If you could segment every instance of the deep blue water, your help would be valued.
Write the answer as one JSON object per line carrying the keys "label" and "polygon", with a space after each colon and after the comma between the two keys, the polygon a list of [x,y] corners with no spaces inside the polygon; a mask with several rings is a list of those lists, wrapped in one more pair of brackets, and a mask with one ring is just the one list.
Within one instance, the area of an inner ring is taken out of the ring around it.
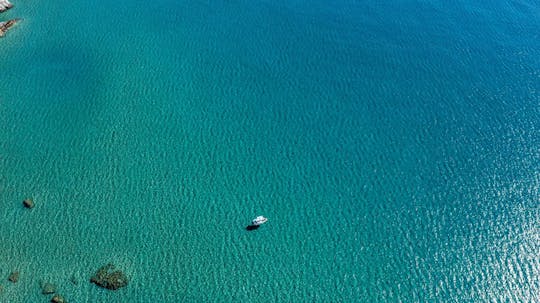
{"label": "deep blue water", "polygon": [[[80,1],[28,2],[13,0],[16,7],[0,16],[0,20],[18,16],[24,20],[0,40],[0,264],[0,302],[48,302],[38,286],[43,280],[55,283],[69,302],[331,302],[540,302],[540,4],[536,1],[308,1]],[[87,282],[96,268],[111,261],[130,276],[130,285],[112,293]],[[254,232],[244,230],[251,219],[262,213],[270,221]],[[31,210],[22,209],[21,200],[32,196],[37,206]],[[20,270],[21,280],[14,285],[6,280],[10,272]]]}

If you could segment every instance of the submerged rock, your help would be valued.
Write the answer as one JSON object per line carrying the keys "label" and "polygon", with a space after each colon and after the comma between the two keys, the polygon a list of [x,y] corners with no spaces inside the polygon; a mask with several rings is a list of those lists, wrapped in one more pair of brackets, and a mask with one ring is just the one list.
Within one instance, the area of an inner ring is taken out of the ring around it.
{"label": "submerged rock", "polygon": [[23,203],[24,207],[28,208],[32,209],[35,205],[32,199],[30,198],[26,198],[28,199],[23,200]]}
{"label": "submerged rock", "polygon": [[0,0],[0,12],[3,12],[13,7],[13,5],[7,0]]}
{"label": "submerged rock", "polygon": [[63,297],[59,295],[54,295],[56,296],[53,296],[50,302],[55,303],[65,303],[67,302]]}
{"label": "submerged rock", "polygon": [[114,290],[127,286],[128,282],[128,278],[123,272],[119,270],[115,270],[115,266],[110,263],[98,269],[96,273],[92,276],[90,281],[95,284],[99,286],[107,289]]}
{"label": "submerged rock", "polygon": [[78,279],[74,276],[76,275],[72,275],[70,278],[70,282],[74,285],[78,285]]}
{"label": "submerged rock", "polygon": [[41,283],[42,294],[54,294],[56,291],[56,285],[46,282],[42,282],[44,283]]}
{"label": "submerged rock", "polygon": [[16,272],[12,272],[8,277],[8,280],[14,283],[18,282],[19,278],[19,273],[17,270]]}
{"label": "submerged rock", "polygon": [[[8,30],[18,22],[21,20],[19,19],[14,19],[3,22],[0,22],[0,37],[3,37]],[[0,0],[1,1],[3,0]]]}

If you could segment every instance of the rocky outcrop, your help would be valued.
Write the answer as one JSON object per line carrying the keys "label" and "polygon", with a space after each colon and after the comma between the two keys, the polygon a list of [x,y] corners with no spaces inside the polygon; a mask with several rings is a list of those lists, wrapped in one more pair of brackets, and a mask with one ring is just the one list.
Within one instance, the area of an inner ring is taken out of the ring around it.
{"label": "rocky outcrop", "polygon": [[18,282],[19,278],[19,272],[15,271],[16,272],[12,272],[9,276],[8,279],[9,281],[14,283]]}
{"label": "rocky outcrop", "polygon": [[[30,198],[23,200],[23,206],[26,208],[30,208],[30,209],[34,207],[35,206],[33,200]],[[1,31],[1,23],[3,22],[0,22],[0,33]],[[1,33],[0,35],[1,37]]]}
{"label": "rocky outcrop", "polygon": [[13,7],[13,5],[7,0],[0,0],[0,12],[3,12]]}
{"label": "rocky outcrop", "polygon": [[56,285],[53,284],[48,282],[42,282],[41,284],[42,294],[54,294],[56,291]]}
{"label": "rocky outcrop", "polygon": [[[19,21],[19,19],[13,19],[4,22],[0,22],[0,37],[3,37],[7,31]],[[13,5],[7,0],[0,0],[0,13],[5,11],[13,7]]]}
{"label": "rocky outcrop", "polygon": [[114,290],[127,286],[128,282],[128,278],[123,272],[119,270],[115,270],[115,266],[112,264],[108,264],[98,269],[96,273],[92,276],[90,281],[95,284],[99,286],[107,289]]}
{"label": "rocky outcrop", "polygon": [[4,36],[6,32],[20,20],[21,19],[13,19],[8,21],[2,22],[0,22],[0,37]]}
{"label": "rocky outcrop", "polygon": [[55,303],[66,303],[66,301],[63,297],[59,295],[54,295],[56,296],[53,296],[50,302]]}

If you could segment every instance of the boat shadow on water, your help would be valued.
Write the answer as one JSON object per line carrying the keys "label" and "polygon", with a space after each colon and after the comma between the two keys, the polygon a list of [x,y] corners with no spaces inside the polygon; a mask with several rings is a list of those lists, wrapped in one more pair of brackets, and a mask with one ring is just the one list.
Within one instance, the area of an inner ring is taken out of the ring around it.
{"label": "boat shadow on water", "polygon": [[252,231],[257,229],[261,226],[259,225],[248,225],[245,229],[248,231]]}

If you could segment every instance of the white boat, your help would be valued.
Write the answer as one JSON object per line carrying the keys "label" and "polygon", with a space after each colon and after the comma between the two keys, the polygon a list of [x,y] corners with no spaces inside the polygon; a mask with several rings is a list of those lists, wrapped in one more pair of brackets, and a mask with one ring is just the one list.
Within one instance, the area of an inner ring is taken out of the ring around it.
{"label": "white boat", "polygon": [[253,224],[251,225],[258,226],[267,222],[269,220],[265,217],[263,216],[259,216],[254,219],[253,219],[251,223]]}

